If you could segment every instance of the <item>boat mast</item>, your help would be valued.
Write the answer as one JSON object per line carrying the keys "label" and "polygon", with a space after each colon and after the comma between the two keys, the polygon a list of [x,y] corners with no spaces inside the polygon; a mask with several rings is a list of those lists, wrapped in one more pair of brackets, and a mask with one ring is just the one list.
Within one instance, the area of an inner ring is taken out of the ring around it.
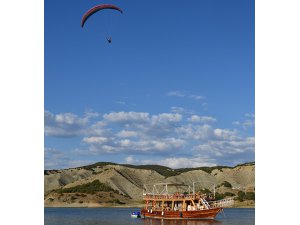
{"label": "boat mast", "polygon": [[166,191],[166,195],[168,195],[168,191],[167,184],[166,182],[165,187]]}
{"label": "boat mast", "polygon": [[193,195],[195,195],[195,182],[193,182]]}
{"label": "boat mast", "polygon": [[214,189],[213,187],[214,198],[215,200],[215,195],[216,191],[215,188],[215,184],[213,185]]}

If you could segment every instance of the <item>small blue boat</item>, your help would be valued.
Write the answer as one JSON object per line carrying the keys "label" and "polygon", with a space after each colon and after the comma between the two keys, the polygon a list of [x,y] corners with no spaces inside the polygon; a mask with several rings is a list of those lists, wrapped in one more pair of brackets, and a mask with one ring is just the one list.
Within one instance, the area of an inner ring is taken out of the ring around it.
{"label": "small blue boat", "polygon": [[137,212],[132,212],[131,215],[132,218],[140,218],[141,216],[140,217],[140,212],[139,211]]}

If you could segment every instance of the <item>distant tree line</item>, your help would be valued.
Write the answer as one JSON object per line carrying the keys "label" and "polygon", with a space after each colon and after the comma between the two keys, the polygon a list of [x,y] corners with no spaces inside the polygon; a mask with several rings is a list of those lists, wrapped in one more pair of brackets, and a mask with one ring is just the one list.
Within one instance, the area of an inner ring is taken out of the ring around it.
{"label": "distant tree line", "polygon": [[248,200],[255,200],[255,192],[247,192],[239,191],[238,193],[237,200],[241,201]]}
{"label": "distant tree line", "polygon": [[162,175],[165,177],[169,177],[178,175],[182,173],[191,171],[196,170],[201,170],[206,172],[207,173],[211,174],[212,171],[216,169],[223,171],[222,169],[227,168],[231,169],[236,167],[239,166],[244,166],[255,165],[255,162],[249,162],[242,164],[236,165],[235,167],[225,166],[202,167],[189,168],[185,168],[173,169],[165,166],[157,165],[136,165],[124,164],[120,164],[109,162],[97,162],[97,163],[81,167],[79,168],[83,168],[89,170],[94,171],[94,169],[98,167],[103,168],[104,166],[111,165],[119,165],[131,168],[138,169],[153,170]]}

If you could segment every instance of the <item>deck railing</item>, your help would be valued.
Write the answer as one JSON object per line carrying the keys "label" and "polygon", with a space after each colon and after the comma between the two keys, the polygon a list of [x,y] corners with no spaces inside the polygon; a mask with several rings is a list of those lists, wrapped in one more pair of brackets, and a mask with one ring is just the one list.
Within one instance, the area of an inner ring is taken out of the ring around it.
{"label": "deck railing", "polygon": [[226,198],[221,200],[215,201],[213,201],[209,202],[209,203],[211,207],[211,208],[224,207],[231,207],[234,203],[234,197],[229,197],[231,198]]}
{"label": "deck railing", "polygon": [[159,195],[147,194],[143,196],[143,198],[145,201],[150,200],[150,201],[155,200],[153,201],[160,200],[189,200],[193,199],[193,200],[197,199],[201,200],[202,204],[205,205],[205,208],[215,208],[220,207],[224,208],[227,207],[231,207],[234,203],[234,197],[231,197],[215,201],[211,201],[207,202],[206,199],[206,195],[204,194],[194,194],[196,195],[189,194],[183,195],[185,194],[173,194]]}
{"label": "deck railing", "polygon": [[180,199],[197,199],[204,198],[207,196],[204,194],[194,194],[196,195],[190,194],[185,194],[187,195],[181,194],[175,194],[161,195],[147,194],[143,196],[143,198],[144,200],[159,199],[159,200],[164,199],[173,199],[171,200]]}

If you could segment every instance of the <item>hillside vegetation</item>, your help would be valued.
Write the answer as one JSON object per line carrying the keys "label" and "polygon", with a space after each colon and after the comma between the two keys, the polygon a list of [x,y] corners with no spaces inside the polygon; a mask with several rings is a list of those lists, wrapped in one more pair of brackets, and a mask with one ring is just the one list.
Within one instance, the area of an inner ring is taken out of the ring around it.
{"label": "hillside vegetation", "polygon": [[97,192],[103,191],[107,192],[114,191],[116,191],[107,185],[102,183],[98,180],[94,180],[93,182],[85,183],[87,184],[78,185],[73,187],[67,188],[62,188],[54,190],[55,192],[60,193],[83,193],[94,194]]}

